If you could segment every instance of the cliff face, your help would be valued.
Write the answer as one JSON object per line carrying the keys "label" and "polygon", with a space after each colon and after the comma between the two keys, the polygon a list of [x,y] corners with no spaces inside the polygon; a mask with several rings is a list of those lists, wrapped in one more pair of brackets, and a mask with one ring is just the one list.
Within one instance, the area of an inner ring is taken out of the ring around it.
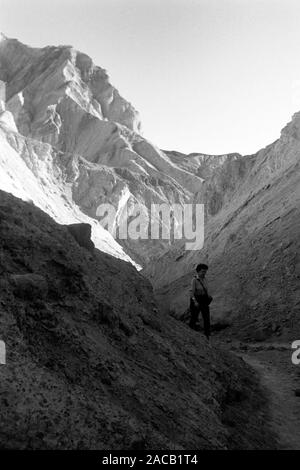
{"label": "cliff face", "polygon": [[166,151],[167,155],[179,166],[194,173],[204,181],[193,199],[194,203],[202,203],[205,207],[205,213],[208,218],[218,213],[226,203],[231,202],[233,194],[243,182],[245,176],[251,168],[255,160],[255,156],[242,156],[236,153],[220,155],[211,155],[194,153],[187,155],[178,152]]}
{"label": "cliff face", "polygon": [[23,136],[15,130],[13,118],[9,112],[5,111],[0,116],[0,188],[36,205],[45,211],[59,223],[73,223],[80,222],[89,223],[92,227],[92,237],[95,244],[98,248],[119,258],[133,262],[111,235],[111,234],[102,227],[99,222],[83,213],[73,202],[71,186],[73,181],[80,172],[78,161],[72,161],[68,168],[62,163],[61,156],[51,145]]}
{"label": "cliff face", "polygon": [[[209,264],[208,278],[214,300],[211,306],[212,315],[215,320],[224,320],[233,326],[225,332],[249,339],[265,339],[275,335],[283,338],[294,338],[300,333],[299,314],[299,288],[300,266],[299,262],[300,206],[300,182],[299,161],[300,143],[299,136],[300,116],[298,112],[282,131],[280,139],[254,155],[214,158],[215,165],[202,187],[195,200],[206,204],[205,243],[202,251],[186,251],[182,242],[175,244],[170,251],[144,270],[155,286],[163,309],[172,311],[175,316],[179,316],[187,309],[190,284],[196,264],[202,261]],[[195,169],[203,176],[203,158]],[[185,164],[189,163],[192,157],[184,156]]]}
{"label": "cliff face", "polygon": [[243,361],[209,347],[201,336],[170,317],[162,314],[157,310],[151,286],[130,264],[97,250],[92,254],[78,244],[66,227],[56,223],[46,214],[32,205],[0,191],[0,285],[0,314],[1,340],[6,342],[7,364],[0,367],[0,448],[11,449],[177,449],[275,448],[276,443],[268,428],[268,408],[255,376]]}
{"label": "cliff face", "polygon": [[[48,47],[41,49],[31,48],[16,40],[3,38],[0,44],[0,79],[6,83],[6,111],[10,112],[15,122],[12,129],[26,138],[51,146],[57,157],[54,163],[54,171],[58,165],[66,174],[68,183],[63,190],[69,194],[71,204],[89,217],[97,218],[97,207],[103,203],[112,203],[120,219],[126,202],[129,212],[139,203],[143,211],[149,211],[151,203],[185,203],[201,188],[202,179],[192,172],[177,165],[165,154],[140,135],[141,125],[139,115],[130,103],[126,101],[110,83],[106,71],[95,65],[87,55],[77,51],[70,46]],[[142,263],[165,250],[168,245],[166,241],[141,243],[132,240],[121,242],[137,261]]]}
{"label": "cliff face", "polygon": [[[14,39],[2,38],[1,45],[1,79],[7,83],[7,100],[15,112],[17,125],[21,133],[38,138],[44,136],[45,140],[58,140],[59,126],[63,126],[59,110],[74,102],[81,109],[101,119],[117,122],[135,131],[139,131],[141,126],[139,115],[132,105],[120,96],[118,92],[109,82],[107,72],[103,69],[94,65],[90,57],[73,49],[71,46],[47,47],[40,49],[27,46]],[[58,110],[55,109],[60,105]]]}

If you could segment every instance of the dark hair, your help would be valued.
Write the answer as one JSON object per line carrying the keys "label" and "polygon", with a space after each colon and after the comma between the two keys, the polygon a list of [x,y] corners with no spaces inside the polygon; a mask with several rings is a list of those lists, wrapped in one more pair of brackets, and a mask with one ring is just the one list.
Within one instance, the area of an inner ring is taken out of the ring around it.
{"label": "dark hair", "polygon": [[208,270],[208,266],[205,264],[198,264],[196,268],[196,270],[197,272],[203,269]]}

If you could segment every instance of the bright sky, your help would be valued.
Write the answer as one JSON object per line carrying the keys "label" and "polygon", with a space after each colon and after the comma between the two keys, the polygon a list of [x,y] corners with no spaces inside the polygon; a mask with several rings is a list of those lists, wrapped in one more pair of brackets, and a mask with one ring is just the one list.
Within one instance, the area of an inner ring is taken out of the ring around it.
{"label": "bright sky", "polygon": [[0,29],[7,37],[14,37],[31,46],[42,47],[49,45],[69,44],[91,56],[95,63],[108,70],[112,83],[126,99],[130,101],[141,114],[144,135],[161,148],[185,152],[200,152],[217,154],[237,151],[243,154],[253,153],[278,138],[282,128],[290,120],[293,113],[300,110],[300,0],[50,0],[0,0]]}

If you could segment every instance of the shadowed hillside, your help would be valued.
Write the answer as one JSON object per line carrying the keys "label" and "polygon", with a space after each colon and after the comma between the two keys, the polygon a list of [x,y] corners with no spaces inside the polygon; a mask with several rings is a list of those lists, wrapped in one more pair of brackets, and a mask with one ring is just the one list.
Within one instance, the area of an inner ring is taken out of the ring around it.
{"label": "shadowed hillside", "polygon": [[0,367],[0,413],[1,417],[0,448],[43,449],[188,449],[271,448],[277,445],[268,428],[268,406],[255,376],[243,361],[223,352],[209,348],[204,339],[169,316],[163,315],[157,310],[150,285],[131,265],[98,251],[81,247],[66,227],[59,225],[39,209],[1,191],[0,200],[1,287],[0,291],[1,335],[7,346],[7,365]]}

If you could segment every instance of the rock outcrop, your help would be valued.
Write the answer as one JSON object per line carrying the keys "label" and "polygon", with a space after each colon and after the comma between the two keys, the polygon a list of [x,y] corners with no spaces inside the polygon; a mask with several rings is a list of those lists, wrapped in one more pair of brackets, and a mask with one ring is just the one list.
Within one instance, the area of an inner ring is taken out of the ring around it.
{"label": "rock outcrop", "polygon": [[94,244],[91,239],[91,225],[89,224],[71,224],[66,226],[69,231],[73,236],[80,246],[84,247],[88,250],[92,252],[93,252],[94,248]]}
{"label": "rock outcrop", "polygon": [[0,366],[0,448],[5,449],[181,449],[276,448],[276,439],[268,429],[268,407],[256,377],[243,361],[228,354],[208,347],[203,338],[168,315],[162,315],[157,309],[150,283],[138,273],[132,265],[95,249],[92,256],[85,247],[80,247],[67,228],[56,223],[39,209],[0,190],[0,323],[1,339],[6,344],[6,365]]}

